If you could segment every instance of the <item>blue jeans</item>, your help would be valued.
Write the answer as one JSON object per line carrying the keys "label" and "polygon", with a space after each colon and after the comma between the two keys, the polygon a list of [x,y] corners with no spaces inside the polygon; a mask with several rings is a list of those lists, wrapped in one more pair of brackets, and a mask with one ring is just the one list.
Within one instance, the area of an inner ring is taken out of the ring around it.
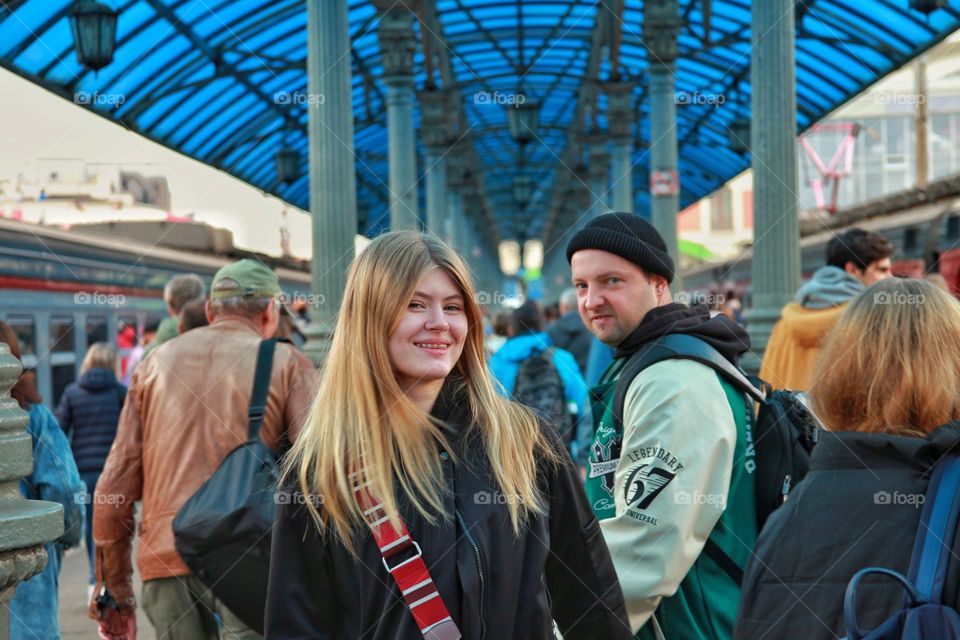
{"label": "blue jeans", "polygon": [[88,494],[85,507],[84,537],[88,555],[89,573],[89,584],[93,585],[96,581],[95,574],[94,549],[92,532],[93,524],[93,499],[95,487],[101,472],[80,472],[81,479],[86,485]]}

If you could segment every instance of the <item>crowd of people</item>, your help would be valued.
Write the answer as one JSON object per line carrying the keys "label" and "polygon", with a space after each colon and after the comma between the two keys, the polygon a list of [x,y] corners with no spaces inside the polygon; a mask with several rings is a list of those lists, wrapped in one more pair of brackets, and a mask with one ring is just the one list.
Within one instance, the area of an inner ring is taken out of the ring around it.
{"label": "crowd of people", "polygon": [[[757,386],[798,391],[820,424],[804,478],[783,491],[783,504],[769,515],[757,511],[764,478],[758,473],[757,398],[745,393],[738,362],[752,347],[737,304],[718,309],[675,301],[671,287],[677,269],[659,232],[637,215],[613,212],[596,217],[573,235],[566,248],[572,286],[552,310],[533,301],[487,316],[463,259],[440,239],[413,231],[387,233],[373,240],[352,262],[325,363],[318,372],[289,337],[299,319],[283,309],[277,275],[257,261],[241,260],[217,271],[209,290],[197,276],[179,276],[165,290],[169,314],[121,380],[117,351],[108,344],[92,344],[78,380],[64,392],[55,415],[45,409],[27,373],[14,388],[14,399],[29,413],[36,468],[21,486],[24,495],[63,503],[66,534],[47,548],[50,560],[45,572],[20,586],[11,604],[12,638],[28,637],[28,627],[56,639],[56,579],[61,551],[85,539],[90,562],[89,612],[103,639],[132,640],[136,634],[135,606],[142,606],[160,638],[436,638],[696,639],[839,638],[903,619],[903,587],[888,577],[865,579],[860,610],[844,596],[858,571],[875,566],[912,578],[920,534],[929,523],[934,481],[960,450],[960,303],[940,286],[891,275],[891,243],[862,228],[846,231],[828,243],[826,261],[785,308],[768,341]],[[261,441],[278,455],[268,577],[249,591],[263,592],[260,617],[227,605],[212,577],[192,569],[179,554],[174,521],[186,504],[244,442],[253,419]],[[942,592],[920,595],[955,611],[960,605],[960,532],[949,528],[940,569]],[[254,406],[262,344],[276,339],[263,405]],[[143,602],[134,598],[131,552],[136,534]],[[0,322],[0,338],[18,354],[14,332]],[[695,358],[674,345],[694,345]]]}

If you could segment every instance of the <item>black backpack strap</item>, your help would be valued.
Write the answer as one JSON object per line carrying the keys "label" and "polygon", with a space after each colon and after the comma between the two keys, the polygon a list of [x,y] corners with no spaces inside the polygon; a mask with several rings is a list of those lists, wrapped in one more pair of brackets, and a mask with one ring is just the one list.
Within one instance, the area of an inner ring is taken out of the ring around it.
{"label": "black backpack strap", "polygon": [[[702,340],[693,336],[682,334],[670,334],[650,343],[631,356],[621,373],[615,390],[613,412],[614,426],[618,434],[623,432],[623,416],[626,394],[632,381],[640,372],[656,363],[671,359],[684,359],[696,361],[709,367],[721,375],[742,393],[746,394],[758,401],[762,402],[766,399],[767,390],[757,378],[757,385],[738,367],[722,356],[718,351]],[[743,571],[730,556],[723,551],[712,539],[708,537],[703,552],[716,563],[737,585],[741,585],[743,580]]]}
{"label": "black backpack strap", "polygon": [[708,537],[704,547],[704,553],[720,567],[731,579],[737,586],[742,585],[744,574],[743,569],[735,563],[735,561],[714,542],[713,539]]}
{"label": "black backpack strap", "polygon": [[273,357],[276,343],[276,339],[268,339],[260,342],[256,365],[252,392],[248,412],[248,440],[257,439],[264,415],[266,402],[273,365]]}
{"label": "black backpack strap", "polygon": [[646,368],[664,360],[675,359],[684,359],[693,360],[710,367],[720,374],[740,391],[761,402],[765,400],[767,392],[762,383],[756,378],[757,384],[738,367],[722,356],[718,351],[702,340],[693,336],[682,334],[669,334],[646,345],[631,356],[621,372],[615,391],[613,410],[614,426],[618,432],[622,432],[622,420],[626,394],[634,378]]}

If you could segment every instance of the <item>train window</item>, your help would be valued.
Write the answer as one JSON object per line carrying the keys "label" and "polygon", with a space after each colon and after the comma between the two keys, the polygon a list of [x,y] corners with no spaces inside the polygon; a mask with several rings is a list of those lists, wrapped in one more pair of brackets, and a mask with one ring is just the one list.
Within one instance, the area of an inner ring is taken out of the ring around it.
{"label": "train window", "polygon": [[904,245],[903,249],[905,253],[913,251],[916,249],[917,239],[917,229],[912,227],[905,230],[904,235]]}
{"label": "train window", "polygon": [[50,399],[53,406],[58,406],[63,392],[69,384],[75,380],[75,368],[73,363],[69,364],[55,365],[51,367],[51,376],[53,397]]}
{"label": "train window", "polygon": [[71,316],[59,316],[55,315],[50,317],[50,348],[52,352],[74,352],[74,326],[77,324]]}
{"label": "train window", "polygon": [[952,241],[960,239],[960,216],[952,215],[947,220],[946,231],[948,239]]}
{"label": "train window", "polygon": [[18,337],[22,356],[27,356],[36,355],[36,331],[35,322],[32,316],[22,315],[9,315],[6,320]]}
{"label": "train window", "polygon": [[100,316],[91,316],[87,318],[86,327],[87,344],[91,345],[97,342],[109,342],[107,330],[107,318]]}

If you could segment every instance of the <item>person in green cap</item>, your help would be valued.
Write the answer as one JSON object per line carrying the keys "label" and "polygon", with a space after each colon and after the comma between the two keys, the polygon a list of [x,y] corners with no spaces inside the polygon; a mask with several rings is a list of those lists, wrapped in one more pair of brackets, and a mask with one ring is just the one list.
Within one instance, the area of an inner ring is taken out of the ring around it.
{"label": "person in green cap", "polygon": [[[142,361],[134,373],[114,442],[96,489],[93,530],[97,581],[95,596],[106,590],[118,604],[117,610],[97,606],[95,597],[88,610],[108,638],[134,640],[135,605],[130,558],[133,532],[139,530],[138,566],[143,580],[143,606],[159,637],[217,639],[217,617],[224,637],[245,640],[261,638],[212,595],[209,589],[189,570],[175,550],[172,522],[181,507],[217,469],[225,457],[247,439],[247,414],[260,342],[274,335],[279,319],[279,282],[275,273],[258,261],[246,259],[222,267],[214,277],[205,310],[210,324],[182,334]],[[276,343],[269,389],[260,435],[265,444],[280,453],[290,447],[313,400],[317,375],[310,361],[289,344]],[[134,503],[142,500],[140,529],[134,528]]]}

